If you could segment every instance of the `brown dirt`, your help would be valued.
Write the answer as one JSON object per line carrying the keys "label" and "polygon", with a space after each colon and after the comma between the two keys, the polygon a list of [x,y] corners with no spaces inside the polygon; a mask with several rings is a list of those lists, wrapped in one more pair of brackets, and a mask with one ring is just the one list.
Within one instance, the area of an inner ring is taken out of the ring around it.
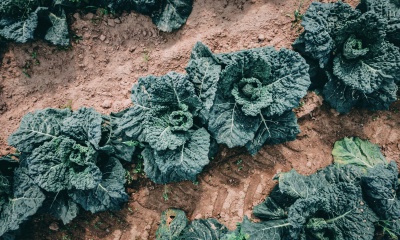
{"label": "brown dirt", "polygon": [[[217,53],[270,45],[279,48],[284,47],[288,48],[301,30],[299,24],[293,22],[293,13],[299,5],[299,0],[196,0],[187,24],[177,32],[170,34],[158,32],[148,17],[134,13],[126,14],[114,19],[110,16],[74,15],[73,30],[78,37],[71,49],[64,50],[39,42],[20,45],[11,43],[0,67],[0,121],[2,128],[0,136],[0,156],[15,150],[6,145],[6,139],[18,126],[22,116],[28,112],[47,107],[70,107],[77,109],[82,106],[93,107],[103,113],[119,111],[131,105],[129,97],[131,87],[140,76],[165,74],[170,71],[184,72],[192,48],[196,41],[201,41]],[[276,173],[294,168],[302,174],[310,174],[332,163],[331,150],[335,141],[347,136],[358,136],[380,145],[385,156],[400,162],[400,102],[395,103],[390,111],[372,112],[356,110],[345,116],[339,115],[321,103],[320,97],[310,92],[297,112],[302,132],[295,141],[275,146],[266,146],[254,157],[245,153],[244,149],[232,149],[222,148],[219,154],[198,178],[198,183],[186,182],[165,185],[157,185],[141,177],[127,190],[132,194],[130,200],[121,211],[95,214],[84,213],[70,224],[66,226],[48,216],[40,216],[32,220],[23,229],[23,239],[154,239],[162,211],[170,207],[183,208],[190,219],[212,217],[217,218],[231,229],[246,215],[251,217],[252,207],[262,201],[276,183],[271,180]],[[311,0],[305,0],[302,12],[310,5]],[[57,231],[48,229],[56,223],[60,226]],[[355,6],[357,0],[346,1]],[[264,35],[265,40],[259,40],[260,35]],[[106,23],[114,21],[110,26]]]}

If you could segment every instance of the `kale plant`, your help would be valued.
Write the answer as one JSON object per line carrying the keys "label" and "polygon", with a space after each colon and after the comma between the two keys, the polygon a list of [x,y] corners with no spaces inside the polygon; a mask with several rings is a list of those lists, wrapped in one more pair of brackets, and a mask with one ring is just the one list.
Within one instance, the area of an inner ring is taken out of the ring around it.
{"label": "kale plant", "polygon": [[387,21],[379,15],[373,12],[367,12],[363,14],[358,10],[353,9],[347,4],[341,2],[333,3],[321,3],[313,2],[304,16],[302,24],[305,30],[292,46],[307,58],[310,64],[315,64],[312,69],[320,69],[327,75],[328,83],[320,82],[324,78],[318,77],[313,77],[314,85],[322,85],[325,100],[340,113],[348,113],[353,107],[366,108],[372,110],[384,110],[389,108],[390,104],[396,100],[397,87],[395,83],[400,79],[400,52],[398,48],[385,40],[387,25]]}
{"label": "kale plant", "polygon": [[33,113],[29,113],[23,117],[19,129],[8,138],[9,144],[17,148],[22,154],[20,160],[32,182],[46,192],[46,197],[52,204],[45,204],[43,211],[51,213],[66,223],[70,222],[78,213],[79,209],[78,205],[91,212],[119,209],[120,205],[128,199],[124,186],[125,180],[125,171],[120,161],[131,161],[135,148],[128,142],[123,142],[113,134],[115,117],[103,116],[90,108],[82,108],[73,112],[68,109],[49,109],[39,110]]}
{"label": "kale plant", "polygon": [[197,174],[201,172],[204,166],[210,162],[208,156],[210,149],[210,136],[206,129],[195,123],[200,123],[198,116],[201,106],[200,98],[195,93],[195,88],[186,75],[171,72],[166,75],[159,77],[151,76],[140,78],[138,83],[133,86],[132,95],[131,94],[134,107],[125,112],[118,122],[117,126],[116,134],[123,139],[130,140],[138,140],[146,144],[145,148],[142,153],[144,160],[144,170],[147,176],[156,183],[164,183],[188,180],[195,180]]}
{"label": "kale plant", "polygon": [[308,66],[300,55],[292,51],[285,49],[278,51],[270,47],[259,48],[225,54],[214,55],[208,48],[201,43],[197,43],[192,52],[190,63],[186,69],[192,82],[196,85],[196,91],[203,103],[203,108],[200,113],[203,121],[208,124],[208,129],[219,143],[224,143],[229,147],[246,146],[251,154],[256,154],[264,144],[276,144],[288,141],[294,140],[299,131],[295,115],[291,110],[298,105],[299,101],[305,94],[310,84],[308,72]]}

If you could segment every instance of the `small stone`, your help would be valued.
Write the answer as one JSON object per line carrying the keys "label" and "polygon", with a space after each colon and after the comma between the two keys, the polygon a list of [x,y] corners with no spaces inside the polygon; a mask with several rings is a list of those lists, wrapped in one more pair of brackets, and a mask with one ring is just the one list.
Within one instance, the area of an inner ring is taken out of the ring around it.
{"label": "small stone", "polygon": [[50,224],[49,229],[53,231],[58,231],[59,229],[59,227],[57,223],[55,222],[54,222]]}
{"label": "small stone", "polygon": [[265,40],[265,36],[262,34],[261,33],[258,37],[259,42],[260,41],[264,41]]}
{"label": "small stone", "polygon": [[115,22],[114,19],[108,19],[107,24],[108,26],[113,27],[115,26]]}
{"label": "small stone", "polygon": [[105,100],[101,105],[101,107],[107,109],[107,108],[111,108],[112,102],[109,100]]}
{"label": "small stone", "polygon": [[118,18],[114,19],[114,21],[116,24],[120,24],[121,22],[122,21]]}
{"label": "small stone", "polygon": [[80,20],[80,16],[79,13],[75,13],[73,16],[74,18],[78,20],[79,18]]}
{"label": "small stone", "polygon": [[88,20],[92,20],[94,18],[94,14],[93,13],[90,13],[86,14],[85,18]]}
{"label": "small stone", "polygon": [[103,35],[102,35],[99,37],[101,41],[103,41],[107,38]]}
{"label": "small stone", "polygon": [[311,161],[308,161],[306,165],[307,167],[311,167],[312,163],[311,165]]}
{"label": "small stone", "polygon": [[147,33],[144,29],[142,33],[145,38],[147,35]]}

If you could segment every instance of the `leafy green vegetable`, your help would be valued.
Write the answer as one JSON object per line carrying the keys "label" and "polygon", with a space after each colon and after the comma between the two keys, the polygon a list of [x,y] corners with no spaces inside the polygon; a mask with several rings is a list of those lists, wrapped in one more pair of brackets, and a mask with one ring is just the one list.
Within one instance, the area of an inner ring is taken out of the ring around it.
{"label": "leafy green vegetable", "polygon": [[203,167],[209,163],[208,157],[210,149],[210,134],[204,129],[194,123],[200,122],[198,115],[202,105],[200,98],[196,95],[195,88],[186,75],[171,72],[161,77],[149,76],[139,79],[138,83],[133,87],[131,97],[134,103],[134,107],[126,111],[117,122],[116,135],[126,140],[137,140],[145,142],[146,146],[142,153],[144,158],[145,172],[148,177],[157,183],[164,183],[187,180],[195,180],[196,175],[202,171]]}
{"label": "leafy green vegetable", "polygon": [[124,185],[126,180],[125,177],[125,170],[117,159],[111,158],[104,160],[98,164],[102,174],[101,181],[94,186],[94,187],[87,191],[78,189],[69,192],[70,197],[76,202],[82,206],[85,210],[90,211],[94,213],[101,211],[110,210],[116,210],[120,209],[121,204],[128,201],[128,195],[126,194]]}
{"label": "leafy green vegetable", "polygon": [[191,13],[192,9],[193,0],[163,0],[160,4],[159,8],[152,13],[152,19],[154,24],[162,31],[167,32],[171,32],[180,28],[186,21]]}
{"label": "leafy green vegetable", "polygon": [[400,2],[397,0],[361,0],[360,4],[356,7],[363,12],[371,11],[376,13],[380,15],[388,21],[388,24],[386,29],[387,39],[398,46],[400,46]]}
{"label": "leafy green vegetable", "polygon": [[47,10],[47,8],[41,7],[39,7],[34,11],[29,14],[27,18],[23,20],[17,21],[8,22],[7,24],[0,24],[0,36],[10,40],[13,40],[19,43],[24,43],[30,40],[34,40],[34,33],[38,25],[38,20],[40,12]]}
{"label": "leafy green vegetable", "polygon": [[67,46],[70,44],[68,28],[65,12],[63,10],[60,15],[61,16],[58,16],[52,13],[49,13],[49,18],[51,22],[52,26],[48,29],[46,34],[44,38],[48,41],[55,45],[63,46]]}
{"label": "leafy green vegetable", "polygon": [[[90,108],[82,108],[73,112],[69,109],[45,109],[30,113],[23,117],[19,129],[9,137],[9,143],[15,146],[22,153],[19,160],[23,166],[23,172],[30,181],[39,191],[43,190],[47,199],[40,211],[47,212],[67,223],[77,216],[80,206],[92,212],[103,211],[109,209],[114,210],[119,208],[122,203],[128,200],[124,187],[125,181],[125,171],[119,161],[131,161],[136,147],[129,141],[123,141],[114,131],[121,116],[115,113],[110,116],[103,116]],[[36,190],[32,194],[38,194]]]}
{"label": "leafy green vegetable", "polygon": [[29,113],[25,115],[22,119],[19,127],[16,132],[10,135],[8,139],[8,144],[17,148],[21,152],[26,153],[30,153],[37,147],[41,145],[45,142],[50,141],[55,138],[62,134],[62,121],[67,117],[71,115],[71,111],[68,109],[52,109],[48,108],[43,110],[39,110],[33,113]]}
{"label": "leafy green vegetable", "polygon": [[[309,63],[318,62],[320,69],[326,73],[329,83],[321,82],[323,78],[314,76],[312,80],[315,86],[323,86],[323,93],[326,101],[340,113],[347,113],[354,107],[367,108],[373,110],[386,110],[396,99],[397,87],[395,83],[399,79],[400,69],[400,52],[398,48],[385,40],[387,25],[386,19],[372,11],[362,13],[341,2],[333,3],[321,3],[313,2],[304,16],[302,24],[305,30],[292,46],[307,58]],[[315,65],[312,69],[315,73]]]}
{"label": "leafy green vegetable", "polygon": [[60,137],[46,143],[34,150],[27,160],[30,175],[39,186],[43,189],[50,192],[58,192],[63,190],[74,189],[88,190],[93,188],[101,181],[101,170],[96,166],[97,156],[97,152],[89,145],[88,147],[80,145],[71,139]]}
{"label": "leafy green vegetable", "polygon": [[191,60],[187,68],[191,81],[196,85],[196,92],[202,101],[204,109],[199,112],[203,122],[207,122],[209,130],[218,143],[224,143],[229,147],[246,146],[253,155],[265,144],[275,144],[287,141],[294,140],[299,131],[297,120],[291,110],[298,105],[299,100],[305,95],[310,83],[307,64],[299,55],[292,51],[283,49],[278,52],[272,48],[268,47],[225,54],[214,55],[204,44],[197,43],[192,52]]}
{"label": "leafy green vegetable", "polygon": [[0,236],[9,231],[17,230],[20,224],[25,221],[29,217],[36,213],[41,206],[45,198],[45,196],[40,189],[36,186],[28,175],[26,168],[20,167],[16,168],[18,164],[6,156],[0,159],[0,185]]}
{"label": "leafy green vegetable", "polygon": [[221,66],[217,63],[219,63],[207,46],[203,45],[201,42],[197,42],[194,47],[191,54],[191,58],[186,70],[189,76],[190,81],[194,84],[195,88],[196,94],[200,99],[202,103],[202,107],[200,111],[200,115],[203,123],[207,122],[209,118],[210,110],[213,106],[216,94],[219,79],[219,75],[221,71]]}
{"label": "leafy green vegetable", "polygon": [[382,154],[378,145],[373,144],[368,141],[365,141],[356,137],[351,138],[345,138],[335,143],[332,153],[334,160],[336,166],[342,166],[350,164],[360,167],[364,169],[372,168],[377,165],[382,164],[386,164],[388,163],[386,159]]}
{"label": "leafy green vegetable", "polygon": [[199,219],[191,222],[182,232],[180,236],[181,239],[221,239],[228,231],[228,230],[225,226],[220,223],[215,219]]}
{"label": "leafy green vegetable", "polygon": [[176,209],[167,209],[162,213],[161,218],[161,222],[156,232],[156,239],[159,240],[175,240],[180,239],[179,236],[184,229],[185,229],[188,224],[188,219],[187,219],[185,214],[182,210]]}
{"label": "leafy green vegetable", "polygon": [[164,184],[170,182],[177,182],[187,180],[196,181],[196,175],[202,171],[203,167],[209,163],[208,153],[210,149],[210,136],[204,128],[189,132],[190,137],[185,144],[181,145],[177,150],[168,150],[160,151],[154,150],[147,146],[142,153],[144,161],[144,170],[147,176],[155,182],[160,184]]}

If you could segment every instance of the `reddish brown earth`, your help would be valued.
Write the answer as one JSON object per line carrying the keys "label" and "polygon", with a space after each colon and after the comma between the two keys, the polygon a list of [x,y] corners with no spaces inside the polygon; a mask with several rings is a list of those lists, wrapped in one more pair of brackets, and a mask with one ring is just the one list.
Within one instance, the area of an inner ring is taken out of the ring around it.
{"label": "reddish brown earth", "polygon": [[[279,48],[284,47],[289,48],[301,30],[299,23],[294,22],[293,12],[299,7],[300,0],[195,0],[193,11],[184,27],[175,33],[162,33],[157,30],[149,17],[133,13],[114,18],[110,16],[76,14],[70,18],[73,22],[72,29],[77,36],[70,49],[60,49],[41,42],[20,45],[12,43],[6,52],[0,70],[0,122],[1,126],[0,143],[0,156],[15,151],[6,144],[6,139],[18,126],[22,116],[31,111],[48,107],[71,107],[77,109],[82,106],[93,107],[103,113],[119,111],[130,106],[130,89],[140,76],[165,74],[170,71],[184,72],[192,48],[196,41],[202,41],[217,53],[270,45]],[[186,182],[164,185],[156,185],[141,175],[132,174],[136,181],[129,185],[130,200],[121,211],[95,214],[85,213],[66,226],[48,216],[38,216],[22,227],[23,239],[154,239],[162,211],[170,207],[183,208],[190,219],[213,217],[218,219],[232,230],[244,215],[251,217],[252,207],[262,201],[276,183],[271,180],[276,173],[294,168],[302,174],[310,174],[332,163],[331,150],[335,141],[347,136],[358,136],[380,145],[385,156],[400,163],[400,102],[393,104],[390,111],[374,112],[355,110],[345,116],[337,114],[322,103],[322,99],[314,93],[309,93],[302,107],[296,110],[302,132],[295,141],[275,146],[266,146],[254,157],[246,154],[244,149],[228,149],[223,147],[218,155],[199,177],[197,183]],[[300,12],[307,8],[312,0],[305,0]],[[355,6],[358,0],[345,1]]]}

